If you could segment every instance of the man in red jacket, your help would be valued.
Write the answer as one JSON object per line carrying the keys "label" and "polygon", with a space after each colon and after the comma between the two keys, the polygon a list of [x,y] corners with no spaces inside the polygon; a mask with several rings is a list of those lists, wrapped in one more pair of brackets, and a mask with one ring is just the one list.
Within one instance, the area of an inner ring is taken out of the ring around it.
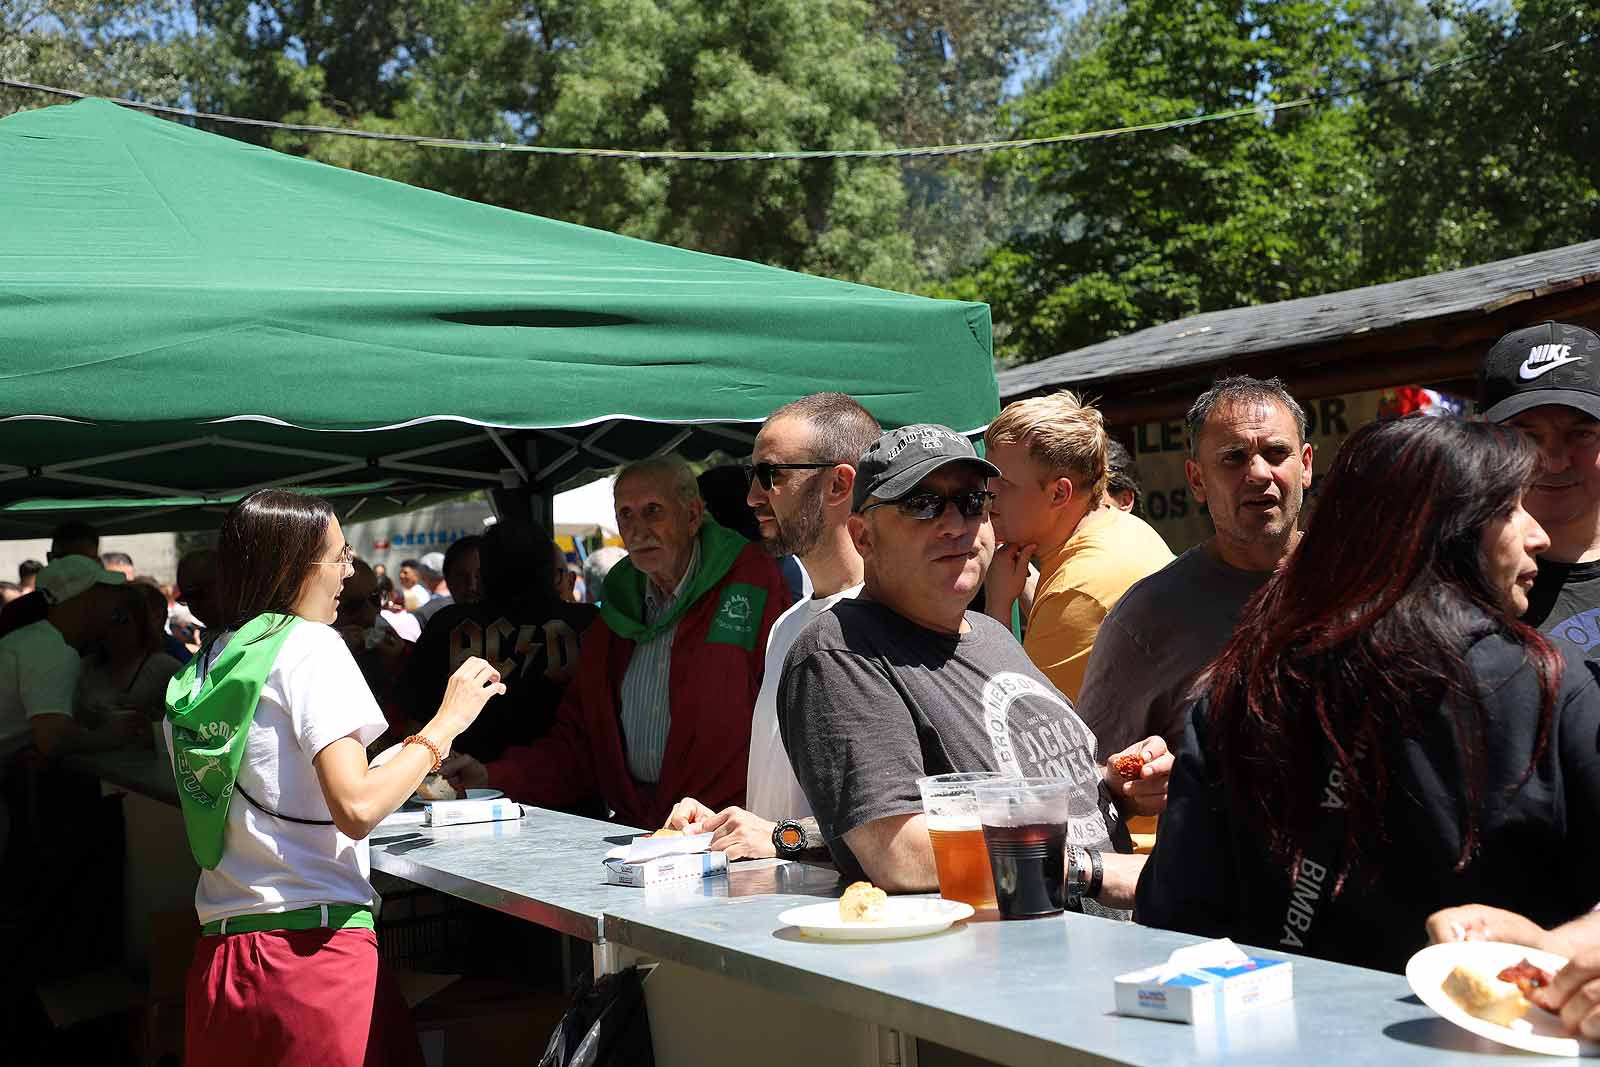
{"label": "man in red jacket", "polygon": [[681,459],[669,455],[624,467],[614,485],[615,516],[630,557],[618,563],[605,579],[601,613],[583,637],[576,672],[565,693],[551,732],[530,746],[513,747],[487,766],[463,754],[446,759],[443,772],[457,788],[491,786],[519,801],[551,807],[575,807],[598,792],[619,822],[640,827],[662,826],[677,797],[697,796],[716,810],[744,801],[752,711],[762,681],[768,632],[789,599],[781,572],[761,547],[716,524],[705,513],[693,473]]}

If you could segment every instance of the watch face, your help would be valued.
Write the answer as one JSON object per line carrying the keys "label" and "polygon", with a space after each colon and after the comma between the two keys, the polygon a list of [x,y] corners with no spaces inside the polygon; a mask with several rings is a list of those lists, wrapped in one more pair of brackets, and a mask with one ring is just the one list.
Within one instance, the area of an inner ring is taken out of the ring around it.
{"label": "watch face", "polygon": [[800,827],[793,825],[786,825],[779,828],[778,835],[779,841],[782,847],[792,850],[798,850],[802,848],[804,843],[804,833]]}

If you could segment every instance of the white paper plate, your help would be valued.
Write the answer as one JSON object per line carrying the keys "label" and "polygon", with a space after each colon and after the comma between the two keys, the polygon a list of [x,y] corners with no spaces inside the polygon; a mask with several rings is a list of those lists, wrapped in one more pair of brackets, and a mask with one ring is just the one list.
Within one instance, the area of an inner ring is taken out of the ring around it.
{"label": "white paper plate", "polygon": [[1568,962],[1563,957],[1523,946],[1499,942],[1465,941],[1432,945],[1418,952],[1407,962],[1406,975],[1411,988],[1424,1003],[1445,1019],[1481,1037],[1525,1051],[1565,1057],[1600,1057],[1600,1044],[1576,1039],[1566,1034],[1557,1017],[1536,1007],[1531,1009],[1523,1021],[1528,1024],[1527,1029],[1507,1027],[1472,1016],[1453,1001],[1440,987],[1457,964],[1469,964],[1492,974],[1526,959],[1553,974]]}
{"label": "white paper plate", "polygon": [[[499,799],[505,795],[501,790],[486,788],[471,788],[466,791],[465,796],[458,796],[453,799],[480,800],[488,800]],[[411,800],[416,803],[423,804],[433,803],[431,799],[424,798],[418,794],[413,794]]]}
{"label": "white paper plate", "polygon": [[778,916],[782,923],[799,928],[806,936],[829,940],[850,941],[910,938],[940,931],[974,914],[974,909],[965,903],[937,898],[891,898],[883,904],[883,919],[876,922],[846,922],[841,919],[837,900],[790,909]]}

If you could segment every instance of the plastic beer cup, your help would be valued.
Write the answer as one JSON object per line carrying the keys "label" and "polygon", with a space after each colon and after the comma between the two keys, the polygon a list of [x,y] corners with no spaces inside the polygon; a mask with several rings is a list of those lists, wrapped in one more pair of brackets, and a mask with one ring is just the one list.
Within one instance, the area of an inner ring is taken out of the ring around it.
{"label": "plastic beer cup", "polygon": [[1056,914],[1064,910],[1066,899],[1064,862],[1070,799],[1076,788],[1067,778],[1008,778],[975,784],[974,791],[992,872],[998,908],[1003,919],[1017,919]]}
{"label": "plastic beer cup", "polygon": [[943,898],[966,903],[979,910],[996,908],[996,895],[973,787],[977,783],[1001,778],[995,771],[933,775],[917,779],[938,874],[940,894]]}

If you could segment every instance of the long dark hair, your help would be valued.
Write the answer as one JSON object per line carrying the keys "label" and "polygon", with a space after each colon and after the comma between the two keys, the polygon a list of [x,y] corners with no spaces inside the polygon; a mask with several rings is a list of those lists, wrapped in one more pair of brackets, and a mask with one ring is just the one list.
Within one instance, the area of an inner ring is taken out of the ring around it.
{"label": "long dark hair", "polygon": [[1478,849],[1484,773],[1485,710],[1464,656],[1474,637],[1496,629],[1523,646],[1542,692],[1535,763],[1548,743],[1563,661],[1536,630],[1507,616],[1503,598],[1486,577],[1481,544],[1484,528],[1516,502],[1538,465],[1536,449],[1516,432],[1488,424],[1417,416],[1361,428],[1344,443],[1324,483],[1314,519],[1288,562],[1247,604],[1240,624],[1199,688],[1209,701],[1209,723],[1221,773],[1237,812],[1263,829],[1269,856],[1292,877],[1326,813],[1319,807],[1333,762],[1345,776],[1345,858],[1335,880],[1335,893],[1359,865],[1368,881],[1378,875],[1371,845],[1382,840],[1390,774],[1385,755],[1396,738],[1415,735],[1420,724],[1447,703],[1464,762],[1463,845],[1455,869],[1463,870]]}
{"label": "long dark hair", "polygon": [[222,608],[227,622],[221,629],[233,630],[265,611],[291,615],[311,566],[317,559],[334,513],[330,504],[320,498],[282,490],[261,490],[233,505],[222,523],[217,551],[217,571]]}

